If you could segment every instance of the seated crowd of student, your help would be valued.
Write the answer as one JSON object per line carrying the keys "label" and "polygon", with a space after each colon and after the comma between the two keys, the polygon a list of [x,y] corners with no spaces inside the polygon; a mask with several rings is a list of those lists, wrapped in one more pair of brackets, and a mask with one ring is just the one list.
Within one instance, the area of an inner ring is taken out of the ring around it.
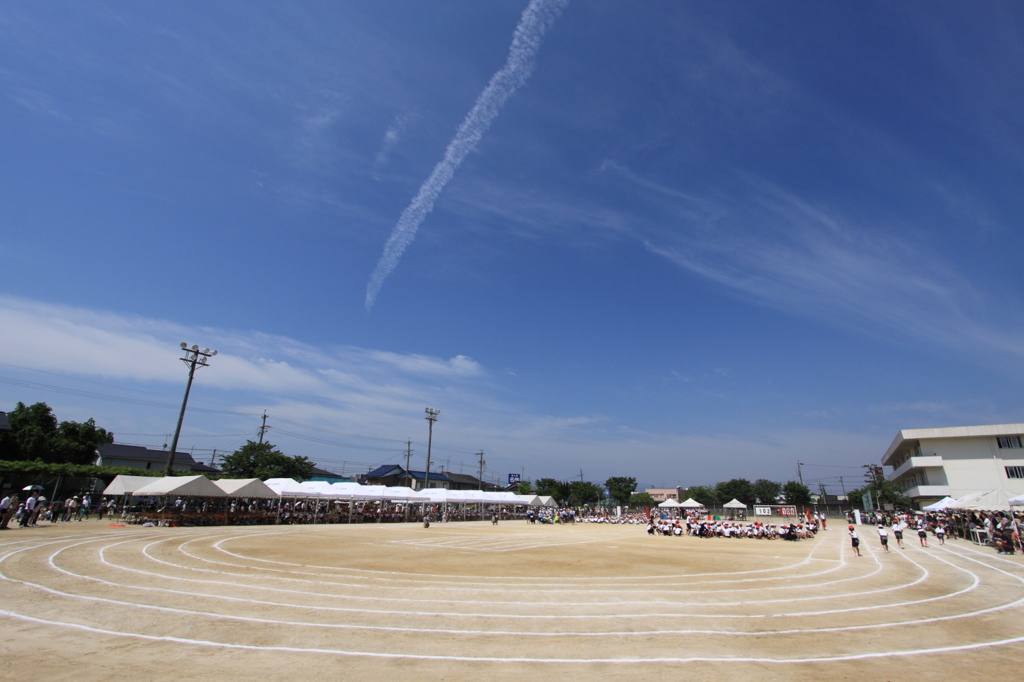
{"label": "seated crowd of student", "polygon": [[818,530],[818,524],[815,520],[804,523],[788,523],[774,524],[757,521],[749,522],[716,520],[698,517],[690,517],[686,519],[651,519],[647,525],[648,535],[674,536],[678,537],[684,534],[704,538],[740,538],[797,540],[813,538]]}

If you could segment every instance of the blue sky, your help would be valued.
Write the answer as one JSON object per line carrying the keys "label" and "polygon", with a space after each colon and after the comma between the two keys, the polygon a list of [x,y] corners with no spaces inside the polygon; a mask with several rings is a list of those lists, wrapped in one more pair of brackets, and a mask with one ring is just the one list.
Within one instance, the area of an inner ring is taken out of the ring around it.
{"label": "blue sky", "polygon": [[177,352],[181,340],[220,351],[197,375],[179,446],[204,461],[254,438],[265,409],[273,444],[348,474],[403,460],[408,439],[418,468],[426,455],[425,406],[442,410],[434,429],[433,466],[474,474],[483,449],[489,479],[635,476],[642,487],[705,484],[734,477],[796,479],[836,492],[857,482],[860,465],[877,461],[899,429],[1022,421],[1024,190],[1024,11],[1014,3],[478,2],[81,2],[9,3],[0,8],[0,349],[0,409],[45,400],[61,419],[95,419],[123,442],[162,448],[174,428],[187,374]]}

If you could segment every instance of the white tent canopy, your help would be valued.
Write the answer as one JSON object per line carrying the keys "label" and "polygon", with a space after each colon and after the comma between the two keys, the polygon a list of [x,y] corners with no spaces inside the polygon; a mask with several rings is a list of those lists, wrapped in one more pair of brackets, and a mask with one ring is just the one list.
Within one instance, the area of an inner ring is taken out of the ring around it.
{"label": "white tent canopy", "polygon": [[138,489],[133,493],[137,496],[160,496],[167,495],[213,497],[226,497],[226,493],[207,478],[201,475],[178,477],[173,476],[156,479],[151,479],[150,483]]}
{"label": "white tent canopy", "polygon": [[522,499],[524,497],[510,491],[499,491],[494,493],[494,497],[500,504],[522,505],[526,503]]}
{"label": "white tent canopy", "polygon": [[1024,494],[1013,497],[1009,501],[1010,506],[1024,506]]}
{"label": "white tent canopy", "polygon": [[213,483],[231,497],[240,498],[279,498],[280,494],[276,492],[260,480],[255,478],[249,479],[219,479]]}
{"label": "white tent canopy", "polygon": [[696,501],[692,498],[688,498],[688,499],[681,503],[680,504],[681,507],[696,509],[699,508],[704,508],[704,505]]}
{"label": "white tent canopy", "polygon": [[731,501],[723,505],[724,508],[731,509],[746,509],[747,505],[734,498]]}
{"label": "white tent canopy", "polygon": [[558,507],[557,503],[552,496],[539,496],[538,500],[539,499],[542,506],[549,507]]}
{"label": "white tent canopy", "polygon": [[956,500],[951,497],[947,496],[942,499],[930,505],[921,508],[925,511],[941,511],[955,506]]}
{"label": "white tent canopy", "polygon": [[304,491],[300,486],[298,482],[291,478],[271,478],[263,482],[280,496],[296,497],[304,495]]}
{"label": "white tent canopy", "polygon": [[409,487],[405,486],[388,486],[385,490],[386,495],[385,499],[392,501],[407,501],[416,502],[429,501],[428,497]]}
{"label": "white tent canopy", "polygon": [[153,477],[145,476],[117,475],[103,491],[102,495],[129,495],[134,494],[136,490],[159,479]]}
{"label": "white tent canopy", "polygon": [[683,506],[683,505],[673,498],[669,498],[662,502],[657,505],[660,508],[679,508]]}
{"label": "white tent canopy", "polygon": [[313,498],[314,497],[335,497],[332,493],[336,492],[332,488],[332,484],[325,481],[304,481],[298,484],[298,488],[303,491],[305,497]]}
{"label": "white tent canopy", "polygon": [[1004,490],[988,490],[972,493],[958,498],[952,506],[959,509],[974,510],[1009,510],[1010,507],[1009,496]]}

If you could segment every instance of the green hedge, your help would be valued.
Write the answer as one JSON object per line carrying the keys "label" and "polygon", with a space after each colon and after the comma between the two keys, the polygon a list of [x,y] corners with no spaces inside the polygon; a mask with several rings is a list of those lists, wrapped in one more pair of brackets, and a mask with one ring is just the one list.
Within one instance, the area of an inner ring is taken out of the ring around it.
{"label": "green hedge", "polygon": [[159,477],[165,475],[163,470],[157,471],[143,470],[127,467],[80,465],[61,463],[45,463],[37,461],[0,461],[0,475],[7,474],[33,476],[51,479],[55,479],[59,477],[70,478],[98,478],[109,482],[118,475],[148,476]]}

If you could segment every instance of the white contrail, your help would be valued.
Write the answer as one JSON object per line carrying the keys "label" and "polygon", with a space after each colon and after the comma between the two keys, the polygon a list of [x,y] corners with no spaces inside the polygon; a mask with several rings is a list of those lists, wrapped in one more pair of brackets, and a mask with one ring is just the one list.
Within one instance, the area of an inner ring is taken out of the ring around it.
{"label": "white contrail", "polygon": [[420,225],[432,209],[436,200],[461,163],[482,137],[507,99],[527,81],[532,72],[535,58],[544,35],[567,5],[570,0],[531,0],[517,25],[505,64],[491,79],[462,123],[447,148],[443,159],[437,164],[412,201],[402,213],[369,280],[365,303],[367,310],[372,309],[385,279],[393,272],[406,248],[411,244]]}

